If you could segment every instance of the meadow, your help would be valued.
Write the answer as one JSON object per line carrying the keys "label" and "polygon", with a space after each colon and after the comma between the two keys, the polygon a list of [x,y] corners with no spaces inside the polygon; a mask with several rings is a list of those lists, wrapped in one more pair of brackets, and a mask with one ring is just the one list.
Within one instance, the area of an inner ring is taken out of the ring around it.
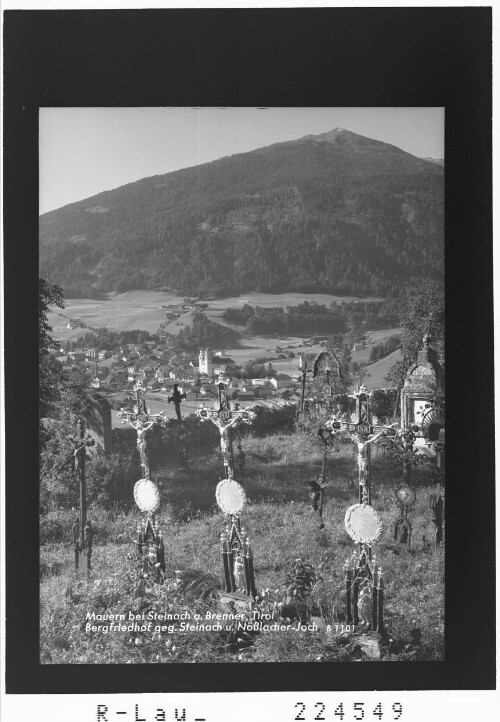
{"label": "meadow", "polygon": [[[83,299],[65,299],[65,308],[61,311],[53,311],[48,314],[48,321],[53,330],[53,337],[59,342],[76,339],[86,333],[84,328],[66,328],[69,319],[78,319],[88,326],[108,328],[115,331],[125,331],[135,327],[154,334],[165,319],[165,313],[179,305],[187,305],[182,297],[159,291],[130,291],[120,294],[109,294],[105,300]],[[235,345],[224,348],[225,354],[233,358],[238,365],[243,365],[250,360],[264,357],[270,360],[278,373],[296,374],[298,370],[298,359],[278,359],[277,346],[292,350],[296,354],[302,351],[309,353],[319,353],[323,348],[321,344],[305,345],[306,339],[298,336],[268,336],[250,335],[245,328],[228,323],[221,317],[226,309],[242,307],[245,303],[263,307],[294,306],[305,301],[328,305],[334,302],[375,301],[380,299],[336,296],[325,294],[294,293],[278,294],[251,293],[238,296],[206,301],[204,312],[210,320],[238,331],[239,337]],[[399,332],[400,327],[367,332],[367,346],[352,353],[353,361],[367,363],[372,346]],[[181,316],[167,326],[168,332],[175,335],[184,327],[192,322],[193,311],[180,309]],[[376,369],[370,387],[375,389],[375,378],[380,387],[386,386],[386,365],[382,375]]]}
{"label": "meadow", "polygon": [[[164,312],[186,302],[183,297],[168,292],[136,290],[118,294],[109,293],[104,300],[65,298],[65,309],[61,312],[54,311],[48,315],[49,323],[54,331],[54,337],[58,340],[78,337],[81,333],[81,329],[65,329],[68,318],[78,318],[86,324],[93,326],[103,326],[118,331],[125,331],[135,327],[152,332],[156,331],[160,323],[166,317]],[[336,296],[328,294],[294,293],[274,294],[254,293],[220,299],[204,301],[208,317],[220,322],[223,312],[229,308],[240,307],[247,303],[255,307],[294,306],[305,301],[328,305],[333,302],[374,301],[381,300],[374,297],[361,299],[353,296]]]}
{"label": "meadow", "polygon": [[[303,430],[290,435],[273,434],[260,439],[250,434],[242,439],[246,459],[243,471],[235,474],[246,490],[248,504],[241,519],[252,541],[258,597],[256,608],[277,620],[285,597],[285,577],[297,558],[314,566],[318,580],[310,598],[318,628],[314,631],[263,631],[253,634],[230,631],[182,631],[178,622],[171,631],[125,631],[101,632],[86,631],[86,614],[178,614],[204,618],[218,608],[211,590],[221,583],[222,569],[219,554],[219,537],[226,520],[215,504],[215,489],[223,466],[217,449],[190,449],[190,470],[180,473],[175,459],[163,459],[150,471],[161,489],[162,503],[158,516],[166,547],[166,578],[163,584],[142,577],[135,544],[140,513],[130,508],[90,508],[89,515],[96,530],[92,560],[93,576],[88,580],[74,578],[71,530],[75,512],[55,508],[41,517],[40,658],[44,664],[85,664],[104,663],[358,661],[367,658],[358,633],[347,633],[341,629],[345,621],[344,564],[350,559],[355,546],[343,527],[345,510],[357,501],[357,476],[353,445],[338,442],[330,455],[324,513],[325,530],[319,530],[319,519],[309,503],[307,481],[318,477],[321,467],[321,448],[312,435]],[[413,534],[410,548],[393,540],[393,525],[399,514],[395,502],[394,490],[401,477],[379,448],[372,455],[372,502],[383,522],[385,531],[373,550],[385,576],[385,634],[381,648],[381,661],[444,660],[444,548],[428,542],[433,528],[428,498],[434,490],[434,470],[430,464],[415,469],[411,479],[417,491],[417,503],[411,515]],[[185,584],[186,578],[203,578],[206,586]]]}

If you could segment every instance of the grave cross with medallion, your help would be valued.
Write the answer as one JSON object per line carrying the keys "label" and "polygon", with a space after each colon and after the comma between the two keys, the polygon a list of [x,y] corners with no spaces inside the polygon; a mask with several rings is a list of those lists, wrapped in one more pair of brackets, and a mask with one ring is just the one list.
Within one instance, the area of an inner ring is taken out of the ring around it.
{"label": "grave cross with medallion", "polygon": [[252,412],[236,407],[231,409],[227,393],[228,382],[220,379],[217,385],[219,400],[218,408],[207,409],[205,408],[198,409],[196,413],[202,420],[209,420],[216,425],[219,430],[221,447],[224,463],[226,479],[233,475],[233,463],[232,442],[230,434],[231,428],[239,421],[249,422],[253,416]]}
{"label": "grave cross with medallion", "polygon": [[329,424],[330,428],[335,431],[340,430],[350,432],[352,440],[357,444],[358,452],[357,458],[359,477],[359,503],[371,504],[371,495],[369,474],[370,468],[370,445],[383,436],[396,436],[395,424],[387,426],[370,423],[369,398],[371,394],[362,384],[356,393],[349,396],[356,399],[356,421],[339,421],[334,418]]}
{"label": "grave cross with medallion", "polygon": [[144,396],[144,388],[140,379],[133,388],[136,393],[136,404],[133,411],[121,410],[118,415],[124,425],[128,423],[137,433],[137,446],[140,456],[142,471],[142,478],[137,481],[134,487],[134,499],[139,509],[146,515],[142,529],[139,523],[137,547],[144,566],[144,570],[153,569],[157,582],[162,580],[162,574],[165,570],[165,552],[163,538],[160,530],[155,521],[155,512],[160,508],[160,494],[157,486],[149,477],[150,472],[146,450],[146,433],[155,424],[164,424],[165,418],[163,414],[151,414],[147,408]]}
{"label": "grave cross with medallion", "polygon": [[207,409],[201,408],[196,413],[203,420],[209,419],[219,430],[225,470],[225,478],[221,479],[216,489],[216,499],[219,507],[229,519],[225,530],[220,536],[220,550],[224,573],[225,589],[221,599],[230,606],[242,604],[249,609],[256,594],[252,548],[245,530],[241,527],[240,516],[246,504],[246,496],[243,488],[233,477],[233,458],[230,433],[232,427],[239,421],[250,422],[254,414],[237,406],[231,408],[227,393],[228,382],[221,378],[217,384],[219,399],[218,408]]}

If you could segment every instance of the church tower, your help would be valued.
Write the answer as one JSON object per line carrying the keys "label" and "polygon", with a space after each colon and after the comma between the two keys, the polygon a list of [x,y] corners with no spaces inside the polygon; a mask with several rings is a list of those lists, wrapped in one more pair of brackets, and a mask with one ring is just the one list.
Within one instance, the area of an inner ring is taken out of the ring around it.
{"label": "church tower", "polygon": [[204,374],[210,377],[213,375],[212,358],[210,349],[206,348],[201,348],[199,354],[199,370],[200,374]]}

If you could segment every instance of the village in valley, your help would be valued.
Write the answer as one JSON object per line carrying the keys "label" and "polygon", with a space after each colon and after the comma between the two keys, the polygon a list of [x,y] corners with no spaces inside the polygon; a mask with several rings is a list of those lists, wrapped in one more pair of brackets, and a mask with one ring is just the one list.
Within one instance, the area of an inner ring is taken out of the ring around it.
{"label": "village in valley", "polygon": [[[301,355],[311,363],[317,354],[326,348],[328,336],[321,334],[299,337],[274,334],[255,337],[244,328],[220,326],[220,311],[205,310],[209,303],[203,300],[174,298],[173,303],[166,294],[144,294],[141,299],[143,325],[152,328],[160,309],[164,317],[155,331],[136,330],[134,343],[119,342],[120,330],[106,334],[106,328],[89,326],[79,317],[70,317],[68,312],[54,312],[49,317],[59,344],[51,353],[61,364],[67,379],[79,379],[82,386],[106,399],[111,406],[113,427],[120,425],[116,413],[125,404],[135,402],[133,390],[137,381],[148,392],[150,408],[173,417],[176,413],[168,402],[175,385],[185,396],[187,409],[192,410],[217,398],[217,382],[219,378],[228,379],[228,397],[242,406],[251,405],[256,402],[272,404],[280,400],[300,403],[302,394]],[[360,378],[371,388],[391,385],[385,373],[400,357],[400,328],[387,328],[391,323],[382,323],[382,330],[366,327],[366,322],[360,322],[360,326],[352,327],[345,341],[353,372],[352,389]],[[178,334],[179,318],[191,321],[194,310],[201,317],[205,312],[217,329],[217,337],[225,346],[201,346],[188,351],[179,343]],[[97,317],[108,302],[90,305]],[[157,296],[166,302],[160,307],[151,307]],[[79,305],[74,313],[89,314],[86,306]],[[216,308],[222,306],[221,300],[209,305]],[[91,342],[100,337],[104,340],[96,346]],[[121,302],[133,307],[134,299]],[[313,310],[319,304],[307,300]],[[374,347],[381,352],[374,356]]]}

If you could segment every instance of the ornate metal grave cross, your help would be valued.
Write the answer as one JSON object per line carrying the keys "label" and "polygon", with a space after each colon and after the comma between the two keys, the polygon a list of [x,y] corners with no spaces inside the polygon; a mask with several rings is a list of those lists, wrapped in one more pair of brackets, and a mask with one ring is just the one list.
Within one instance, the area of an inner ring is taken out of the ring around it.
{"label": "ornate metal grave cross", "polygon": [[134,499],[140,510],[146,514],[142,529],[139,523],[138,528],[138,539],[137,544],[139,555],[142,559],[144,571],[152,570],[157,581],[162,581],[165,568],[165,555],[164,544],[161,532],[155,521],[155,513],[160,505],[160,495],[157,486],[149,477],[150,471],[146,451],[146,433],[154,424],[166,422],[163,414],[152,414],[148,411],[144,397],[144,389],[141,381],[137,381],[134,388],[137,403],[133,411],[126,411],[122,409],[118,414],[123,424],[127,423],[137,431],[137,446],[140,456],[143,478],[137,481],[134,487]]}
{"label": "ornate metal grave cross", "polygon": [[358,546],[358,551],[353,552],[352,559],[346,566],[346,619],[356,624],[360,622],[370,626],[374,631],[383,632],[383,622],[384,585],[381,568],[377,566],[375,557],[372,558],[372,545],[379,540],[382,530],[382,523],[376,511],[371,505],[371,499],[369,479],[370,455],[370,445],[386,434],[395,435],[395,427],[370,424],[369,405],[370,394],[362,384],[353,396],[356,400],[356,422],[340,421],[334,418],[328,425],[334,430],[349,431],[358,449],[359,495],[359,503],[353,505],[347,509],[345,517],[345,527],[348,534]]}
{"label": "ornate metal grave cross", "polygon": [[237,607],[241,604],[246,607],[256,595],[253,561],[253,554],[250,542],[240,522],[240,515],[246,504],[246,496],[243,488],[233,477],[233,457],[230,433],[232,427],[240,420],[249,422],[254,413],[239,408],[237,404],[235,408],[230,407],[227,392],[228,383],[220,378],[217,385],[219,397],[218,408],[210,409],[200,408],[196,413],[203,420],[211,420],[219,429],[221,445],[224,460],[225,478],[220,481],[216,489],[216,498],[218,506],[230,519],[220,539],[220,550],[223,566],[226,595],[222,595],[222,600]]}
{"label": "ornate metal grave cross", "polygon": [[87,520],[86,495],[86,451],[87,447],[95,445],[95,441],[92,437],[85,433],[85,428],[83,420],[79,419],[77,422],[77,432],[69,437],[74,446],[74,465],[79,481],[79,491],[80,505],[79,518],[75,523],[73,527],[73,534],[75,549],[75,573],[80,574],[84,573],[88,576],[91,570],[91,560],[93,532],[91,522]]}
{"label": "ornate metal grave cross", "polygon": [[219,404],[218,408],[207,409],[205,408],[198,409],[196,413],[203,421],[208,419],[218,427],[220,435],[220,440],[224,463],[226,479],[233,475],[233,459],[232,446],[230,432],[232,427],[239,421],[249,422],[253,414],[247,410],[230,407],[227,391],[228,382],[221,380],[217,384],[219,399]]}
{"label": "ornate metal grave cross", "polygon": [[185,438],[185,432],[184,423],[181,417],[181,405],[182,399],[186,399],[186,394],[179,391],[178,384],[174,384],[172,396],[168,398],[168,403],[174,403],[178,423],[177,427],[178,437],[179,459],[181,469],[188,469],[188,459]]}
{"label": "ornate metal grave cross", "polygon": [[318,354],[314,360],[313,365],[313,371],[312,378],[318,378],[325,381],[325,385],[323,388],[324,397],[327,399],[327,409],[331,412],[333,403],[333,386],[336,379],[340,380],[342,377],[339,360],[333,351],[326,350]]}
{"label": "ornate metal grave cross", "polygon": [[371,495],[369,474],[370,468],[370,445],[385,435],[396,436],[395,424],[389,426],[381,425],[374,425],[370,423],[369,400],[371,394],[362,384],[356,393],[350,396],[356,399],[356,414],[357,420],[353,422],[341,421],[334,419],[329,424],[332,429],[350,432],[352,440],[357,444],[358,452],[357,458],[359,477],[359,503],[371,504]]}
{"label": "ornate metal grave cross", "polygon": [[127,423],[137,432],[137,446],[140,457],[143,476],[144,479],[149,479],[149,466],[146,451],[146,433],[155,423],[164,423],[165,419],[163,413],[155,414],[148,413],[144,397],[144,389],[140,380],[133,389],[136,393],[137,403],[133,411],[120,410],[117,415],[121,420],[123,425]]}

